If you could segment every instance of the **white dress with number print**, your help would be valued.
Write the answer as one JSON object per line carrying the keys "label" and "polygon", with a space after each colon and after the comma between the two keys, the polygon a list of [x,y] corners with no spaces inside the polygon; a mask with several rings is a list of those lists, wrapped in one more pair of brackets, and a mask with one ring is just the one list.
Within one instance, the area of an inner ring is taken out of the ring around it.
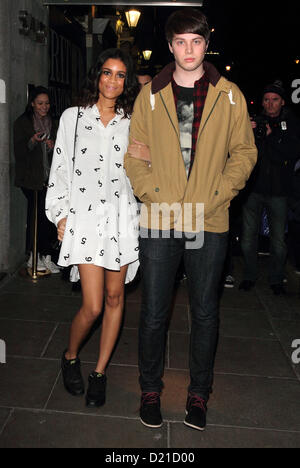
{"label": "white dress with number print", "polygon": [[[61,118],[55,146],[46,200],[46,215],[56,226],[60,220],[67,217],[67,224],[61,248],[58,264],[64,267],[71,265],[92,264],[111,270],[119,271],[121,266],[129,265],[126,279],[127,283],[134,278],[138,268],[138,236],[139,210],[129,180],[126,175],[123,165],[124,156],[127,151],[130,120],[117,114],[106,127],[102,124],[97,106],[82,108],[70,108],[65,111]],[[77,279],[78,268],[74,268],[72,276],[73,280]],[[74,149],[75,130],[76,135],[75,154]],[[79,117],[76,130],[77,113]]]}

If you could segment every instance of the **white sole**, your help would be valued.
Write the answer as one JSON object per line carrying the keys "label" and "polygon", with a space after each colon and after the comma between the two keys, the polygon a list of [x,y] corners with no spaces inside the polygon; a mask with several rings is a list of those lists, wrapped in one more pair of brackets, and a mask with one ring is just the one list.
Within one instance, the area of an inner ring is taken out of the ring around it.
{"label": "white sole", "polygon": [[163,426],[163,422],[159,425],[152,425],[145,423],[140,417],[140,422],[145,426],[151,428],[161,428]]}
{"label": "white sole", "polygon": [[184,424],[189,427],[202,432],[206,429],[205,428],[201,428],[197,426],[195,426],[185,421],[184,420]]}

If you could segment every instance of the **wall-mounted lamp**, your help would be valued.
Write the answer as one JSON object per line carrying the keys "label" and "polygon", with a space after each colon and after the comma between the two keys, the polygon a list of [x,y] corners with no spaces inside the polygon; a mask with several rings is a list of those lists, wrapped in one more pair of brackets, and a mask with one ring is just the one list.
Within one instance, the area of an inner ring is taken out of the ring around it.
{"label": "wall-mounted lamp", "polygon": [[130,28],[134,28],[137,26],[141,13],[137,10],[132,9],[130,10],[125,12],[126,17],[128,25]]}
{"label": "wall-mounted lamp", "polygon": [[152,53],[152,50],[143,50],[143,54],[144,60],[149,61],[151,57]]}

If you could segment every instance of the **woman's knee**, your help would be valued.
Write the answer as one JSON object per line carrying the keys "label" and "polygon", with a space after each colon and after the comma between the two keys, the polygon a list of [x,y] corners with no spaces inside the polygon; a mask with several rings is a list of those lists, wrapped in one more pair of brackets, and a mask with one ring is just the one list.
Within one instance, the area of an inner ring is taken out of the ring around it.
{"label": "woman's knee", "polygon": [[105,304],[110,307],[113,308],[115,308],[123,304],[124,300],[124,294],[123,290],[121,291],[110,290],[108,289],[105,294]]}
{"label": "woman's knee", "polygon": [[84,304],[81,309],[81,313],[85,316],[88,321],[93,322],[99,317],[102,311],[102,305],[95,303],[97,304],[90,304],[88,305]]}

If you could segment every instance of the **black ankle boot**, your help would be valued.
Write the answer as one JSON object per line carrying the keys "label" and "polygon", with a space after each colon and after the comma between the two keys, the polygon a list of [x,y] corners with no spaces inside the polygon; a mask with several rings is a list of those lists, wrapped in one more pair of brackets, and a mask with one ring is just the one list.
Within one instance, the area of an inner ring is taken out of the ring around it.
{"label": "black ankle boot", "polygon": [[67,360],[65,356],[66,351],[64,351],[61,362],[61,366],[64,384],[66,390],[71,394],[75,396],[79,396],[84,394],[84,384],[83,379],[81,374],[80,363],[80,359],[78,358],[71,360]]}
{"label": "black ankle boot", "polygon": [[104,405],[106,396],[106,382],[107,380],[105,375],[96,372],[92,372],[89,377],[88,382],[89,380],[89,385],[86,396],[86,405],[89,407],[99,407]]}

